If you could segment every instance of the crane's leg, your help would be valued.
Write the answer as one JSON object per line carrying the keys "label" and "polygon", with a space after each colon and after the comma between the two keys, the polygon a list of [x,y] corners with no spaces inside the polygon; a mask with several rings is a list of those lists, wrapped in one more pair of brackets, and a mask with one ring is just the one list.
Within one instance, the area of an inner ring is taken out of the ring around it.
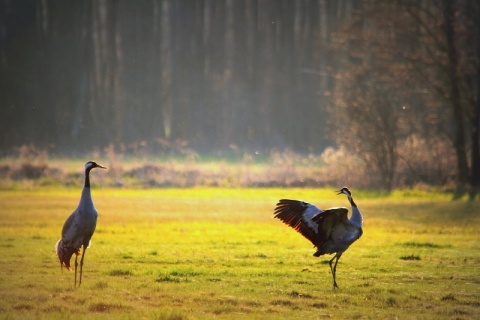
{"label": "crane's leg", "polygon": [[79,255],[75,254],[75,277],[74,288],[76,288],[77,278],[77,272],[78,260],[78,256]]}
{"label": "crane's leg", "polygon": [[[336,269],[338,261],[341,256],[341,253],[340,255],[336,255],[329,261],[329,265],[332,273],[333,279],[333,288],[339,288],[336,282]],[[332,268],[332,263],[335,258],[336,258],[336,260],[334,265]]]}
{"label": "crane's leg", "polygon": [[83,252],[82,257],[80,263],[80,272],[79,283],[79,287],[80,287],[82,279],[83,269],[83,262],[85,255],[86,250],[86,246],[84,244],[83,247]]}

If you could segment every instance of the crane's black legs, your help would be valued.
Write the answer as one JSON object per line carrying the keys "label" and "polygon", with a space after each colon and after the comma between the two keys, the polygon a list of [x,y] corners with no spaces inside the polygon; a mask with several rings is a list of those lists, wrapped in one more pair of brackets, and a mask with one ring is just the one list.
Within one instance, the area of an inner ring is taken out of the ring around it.
{"label": "crane's black legs", "polygon": [[[336,255],[329,261],[329,265],[332,273],[333,279],[333,288],[339,288],[336,282],[336,269],[338,261],[341,256],[341,253],[340,255]],[[332,263],[335,258],[336,258],[336,260],[334,265],[332,268]]]}
{"label": "crane's black legs", "polygon": [[77,272],[78,260],[78,256],[76,252],[75,255],[75,277],[74,288],[76,288],[77,278]]}
{"label": "crane's black legs", "polygon": [[[78,287],[80,287],[82,281],[83,267],[83,262],[85,254],[86,248],[86,246],[83,246],[83,251],[82,256],[80,262],[80,270]],[[78,255],[80,255],[80,249],[79,249],[73,253],[75,253],[75,275],[74,288],[77,288],[77,269],[79,264],[78,261]]]}
{"label": "crane's black legs", "polygon": [[80,287],[82,279],[83,269],[83,262],[85,255],[86,250],[86,246],[84,244],[83,247],[83,252],[82,257],[80,263],[80,272],[79,283],[79,287]]}

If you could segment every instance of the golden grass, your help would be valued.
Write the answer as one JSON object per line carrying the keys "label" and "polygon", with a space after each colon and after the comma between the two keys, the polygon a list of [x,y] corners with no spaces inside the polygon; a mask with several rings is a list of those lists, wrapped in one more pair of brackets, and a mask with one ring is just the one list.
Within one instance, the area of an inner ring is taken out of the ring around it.
{"label": "golden grass", "polygon": [[368,193],[356,192],[356,201],[364,212],[364,236],[344,254],[338,265],[337,281],[341,289],[334,292],[327,262],[330,257],[314,258],[311,244],[279,221],[272,219],[273,208],[279,198],[296,198],[314,203],[321,207],[349,205],[344,196],[336,196],[332,189],[225,189],[209,188],[130,190],[95,188],[92,192],[96,206],[100,214],[97,229],[85,257],[84,280],[81,289],[73,290],[73,272],[60,272],[53,250],[64,221],[77,204],[80,193],[79,189],[61,188],[34,189],[28,190],[0,191],[0,208],[0,310],[4,318],[64,318],[231,319],[343,318],[468,319],[476,317],[480,311],[479,239],[478,235],[480,202],[451,201],[442,194],[406,194],[401,192],[376,198]]}

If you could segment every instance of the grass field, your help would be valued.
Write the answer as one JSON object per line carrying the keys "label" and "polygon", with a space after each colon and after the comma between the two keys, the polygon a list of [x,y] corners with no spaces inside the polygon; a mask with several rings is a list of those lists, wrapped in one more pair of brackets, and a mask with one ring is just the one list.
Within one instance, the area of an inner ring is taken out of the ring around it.
{"label": "grass field", "polygon": [[231,189],[209,188],[129,190],[93,188],[93,197],[100,215],[91,248],[86,253],[82,287],[73,289],[73,272],[61,272],[53,250],[65,219],[77,205],[80,193],[78,188],[52,187],[0,191],[0,319],[73,319],[77,318],[146,319],[409,319],[478,319],[480,312],[480,202],[452,201],[450,195],[400,191],[387,195],[353,191],[355,199],[364,215],[364,235],[341,258],[336,273],[340,289],[334,291],[327,261],[332,257],[313,258],[314,250],[309,242],[279,221],[272,219],[272,211],[279,198],[293,198],[312,202],[323,208],[348,204],[345,196],[338,196],[330,189]]}

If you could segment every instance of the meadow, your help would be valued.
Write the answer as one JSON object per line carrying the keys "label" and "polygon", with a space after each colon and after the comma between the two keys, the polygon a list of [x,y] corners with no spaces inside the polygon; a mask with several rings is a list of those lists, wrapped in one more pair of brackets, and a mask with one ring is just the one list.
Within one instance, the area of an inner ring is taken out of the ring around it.
{"label": "meadow", "polygon": [[396,191],[387,195],[352,190],[356,201],[364,216],[364,234],[339,260],[336,279],[341,289],[333,290],[331,274],[327,263],[331,256],[313,257],[314,250],[309,242],[296,232],[272,217],[273,208],[279,198],[300,199],[314,203],[320,207],[349,206],[346,197],[335,195],[334,189],[292,188],[177,188],[127,189],[94,187],[92,192],[99,215],[97,229],[86,253],[82,287],[73,289],[74,272],[61,271],[53,249],[66,218],[77,205],[80,193],[80,187],[49,186],[41,187],[5,189],[0,191],[0,319],[323,319],[473,319],[480,315],[480,201],[451,200],[450,194],[415,191]]}

